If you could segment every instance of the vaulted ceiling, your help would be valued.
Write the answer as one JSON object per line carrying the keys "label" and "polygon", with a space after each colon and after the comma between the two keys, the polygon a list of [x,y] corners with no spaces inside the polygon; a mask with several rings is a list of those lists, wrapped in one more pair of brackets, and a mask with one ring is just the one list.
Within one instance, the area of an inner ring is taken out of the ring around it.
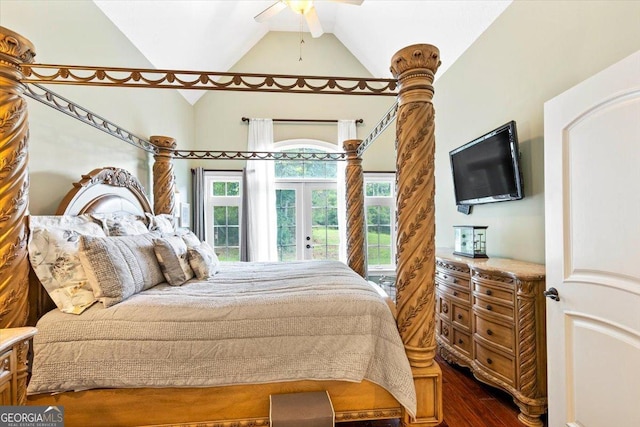
{"label": "vaulted ceiling", "polygon": [[[305,32],[310,31],[301,16],[288,7],[263,23],[255,22],[254,17],[274,4],[275,0],[167,0],[159,1],[137,0],[93,0],[96,4],[156,68],[226,72],[269,31],[299,31],[302,25]],[[436,45],[440,49],[442,62],[438,75],[442,75],[455,61],[510,4],[512,0],[411,0],[365,0],[359,6],[333,1],[315,0],[314,5],[324,33],[333,33],[374,77],[391,78],[388,66],[391,57],[400,48],[416,43],[428,43]],[[203,95],[202,91],[182,91],[186,99],[193,104]]]}

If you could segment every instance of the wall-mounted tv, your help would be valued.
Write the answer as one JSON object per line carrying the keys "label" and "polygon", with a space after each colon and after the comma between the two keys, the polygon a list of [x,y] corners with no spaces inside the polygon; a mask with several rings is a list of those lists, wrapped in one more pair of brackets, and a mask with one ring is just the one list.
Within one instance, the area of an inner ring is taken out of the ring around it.
{"label": "wall-mounted tv", "polygon": [[456,205],[472,205],[502,201],[517,200],[524,198],[523,187],[519,162],[519,152],[515,120],[473,140],[449,153],[453,177]]}

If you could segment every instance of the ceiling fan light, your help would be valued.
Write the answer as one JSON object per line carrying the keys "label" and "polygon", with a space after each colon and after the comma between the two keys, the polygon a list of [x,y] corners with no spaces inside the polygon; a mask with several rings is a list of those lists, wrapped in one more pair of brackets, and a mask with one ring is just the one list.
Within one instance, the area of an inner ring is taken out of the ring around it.
{"label": "ceiling fan light", "polygon": [[313,0],[285,0],[285,3],[295,12],[299,14],[304,15],[309,12],[313,5]]}

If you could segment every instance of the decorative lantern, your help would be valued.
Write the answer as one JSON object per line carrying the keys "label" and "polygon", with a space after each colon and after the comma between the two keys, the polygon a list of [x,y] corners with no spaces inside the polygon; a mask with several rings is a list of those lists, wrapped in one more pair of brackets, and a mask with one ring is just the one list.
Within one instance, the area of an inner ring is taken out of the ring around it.
{"label": "decorative lantern", "polygon": [[454,254],[474,258],[488,258],[486,251],[486,232],[487,226],[475,226],[465,225],[463,226],[454,226],[455,237],[454,240]]}

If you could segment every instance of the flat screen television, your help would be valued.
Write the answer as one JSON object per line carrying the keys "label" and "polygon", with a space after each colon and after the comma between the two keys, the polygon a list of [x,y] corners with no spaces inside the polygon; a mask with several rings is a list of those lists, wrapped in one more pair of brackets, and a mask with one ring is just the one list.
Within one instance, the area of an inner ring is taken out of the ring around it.
{"label": "flat screen television", "polygon": [[461,206],[522,199],[524,195],[519,160],[519,152],[515,120],[473,140],[449,153],[453,177],[456,204]]}

